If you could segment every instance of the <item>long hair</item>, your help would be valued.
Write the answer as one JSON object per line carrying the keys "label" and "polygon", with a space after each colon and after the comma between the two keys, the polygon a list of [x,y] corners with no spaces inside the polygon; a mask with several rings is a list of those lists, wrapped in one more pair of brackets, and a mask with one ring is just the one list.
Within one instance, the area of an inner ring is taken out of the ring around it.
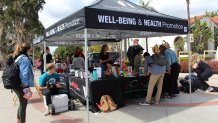
{"label": "long hair", "polygon": [[100,53],[101,55],[105,55],[105,48],[109,45],[105,44],[104,44],[101,49]]}
{"label": "long hair", "polygon": [[74,56],[75,57],[81,57],[83,51],[82,50],[80,47],[78,47],[75,49]]}
{"label": "long hair", "polygon": [[163,52],[165,52],[167,48],[163,45],[161,45],[159,46],[160,52],[163,56],[164,55],[166,54]]}
{"label": "long hair", "polygon": [[31,50],[31,48],[30,44],[25,42],[26,43],[21,43],[17,45],[16,44],[16,48],[13,54],[13,56],[14,58],[21,54],[27,54],[27,52],[30,48]]}
{"label": "long hair", "polygon": [[199,55],[200,54],[196,53],[192,55],[191,62],[191,66],[200,61]]}

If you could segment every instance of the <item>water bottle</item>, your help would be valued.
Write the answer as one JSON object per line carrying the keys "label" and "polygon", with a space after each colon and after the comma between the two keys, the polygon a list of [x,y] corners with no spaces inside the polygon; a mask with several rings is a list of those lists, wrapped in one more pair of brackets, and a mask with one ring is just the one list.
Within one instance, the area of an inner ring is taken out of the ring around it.
{"label": "water bottle", "polygon": [[139,67],[139,76],[142,76],[142,67]]}
{"label": "water bottle", "polygon": [[132,66],[128,66],[128,76],[132,76]]}
{"label": "water bottle", "polygon": [[93,71],[92,77],[93,81],[97,80],[97,70],[95,68]]}
{"label": "water bottle", "polygon": [[118,77],[118,75],[117,75],[115,67],[113,65],[112,70],[112,72],[114,77]]}
{"label": "water bottle", "polygon": [[120,77],[124,77],[124,75],[123,71],[120,71]]}

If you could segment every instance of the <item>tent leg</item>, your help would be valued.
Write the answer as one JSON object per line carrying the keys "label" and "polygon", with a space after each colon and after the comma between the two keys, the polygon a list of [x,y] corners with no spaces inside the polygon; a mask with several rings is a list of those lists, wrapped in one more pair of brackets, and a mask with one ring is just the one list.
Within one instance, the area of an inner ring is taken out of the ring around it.
{"label": "tent leg", "polygon": [[84,35],[85,45],[85,76],[86,90],[86,102],[87,110],[86,108],[87,112],[87,122],[89,123],[89,90],[88,75],[88,52],[87,54],[88,48],[88,43],[87,34],[87,30],[85,27],[84,31]]}
{"label": "tent leg", "polygon": [[44,64],[44,73],[46,70],[46,41],[44,41],[44,52],[43,56]]}
{"label": "tent leg", "polygon": [[[190,33],[191,29],[190,31],[190,24],[188,21],[188,29],[187,42],[188,56],[188,61],[189,75],[189,80],[190,78],[189,83],[189,88],[190,86],[189,90],[190,96],[192,92],[191,91],[191,87],[192,89],[191,84],[191,58],[190,60],[191,56],[190,51],[191,51],[190,38],[191,31]],[[190,2],[189,0],[186,0],[187,4],[187,12],[188,20],[190,20],[190,10],[189,6]]]}
{"label": "tent leg", "polygon": [[[32,48],[32,56],[33,68],[35,68],[35,55],[34,57],[35,51],[33,46]],[[35,74],[35,69],[33,69],[33,70]]]}
{"label": "tent leg", "polygon": [[146,52],[148,52],[148,38],[146,36]]}
{"label": "tent leg", "polygon": [[[123,52],[122,50],[123,40],[121,40],[120,45],[120,70],[123,71],[122,64]],[[125,40],[126,40],[126,39],[125,38]]]}

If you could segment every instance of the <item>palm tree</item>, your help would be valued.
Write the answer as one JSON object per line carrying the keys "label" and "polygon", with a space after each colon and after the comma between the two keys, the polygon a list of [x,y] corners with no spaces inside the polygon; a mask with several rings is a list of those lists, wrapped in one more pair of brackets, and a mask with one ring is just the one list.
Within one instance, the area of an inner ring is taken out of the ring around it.
{"label": "palm tree", "polygon": [[152,1],[153,0],[148,0],[146,4],[144,1],[145,0],[139,0],[139,4],[144,8],[149,9],[149,10],[157,12],[157,11],[154,7],[150,6],[150,4]]}

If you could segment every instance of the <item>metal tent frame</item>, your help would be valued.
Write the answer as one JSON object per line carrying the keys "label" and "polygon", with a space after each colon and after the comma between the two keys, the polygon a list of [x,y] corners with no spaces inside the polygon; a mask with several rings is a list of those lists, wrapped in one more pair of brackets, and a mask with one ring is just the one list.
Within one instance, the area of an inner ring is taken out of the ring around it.
{"label": "metal tent frame", "polygon": [[181,34],[188,34],[188,22],[187,20],[175,17],[152,11],[125,0],[97,0],[89,6],[87,6],[63,19],[62,19],[45,30],[44,35],[33,39],[33,45],[35,46],[44,44],[44,49],[46,46],[46,44],[50,46],[67,45],[83,45],[85,50],[85,72],[86,92],[87,114],[87,119],[88,123],[89,123],[89,101],[88,72],[88,45],[93,44],[99,44],[104,42],[108,42],[112,39],[114,42],[121,39],[132,38],[144,38],[153,37],[174,35]]}

